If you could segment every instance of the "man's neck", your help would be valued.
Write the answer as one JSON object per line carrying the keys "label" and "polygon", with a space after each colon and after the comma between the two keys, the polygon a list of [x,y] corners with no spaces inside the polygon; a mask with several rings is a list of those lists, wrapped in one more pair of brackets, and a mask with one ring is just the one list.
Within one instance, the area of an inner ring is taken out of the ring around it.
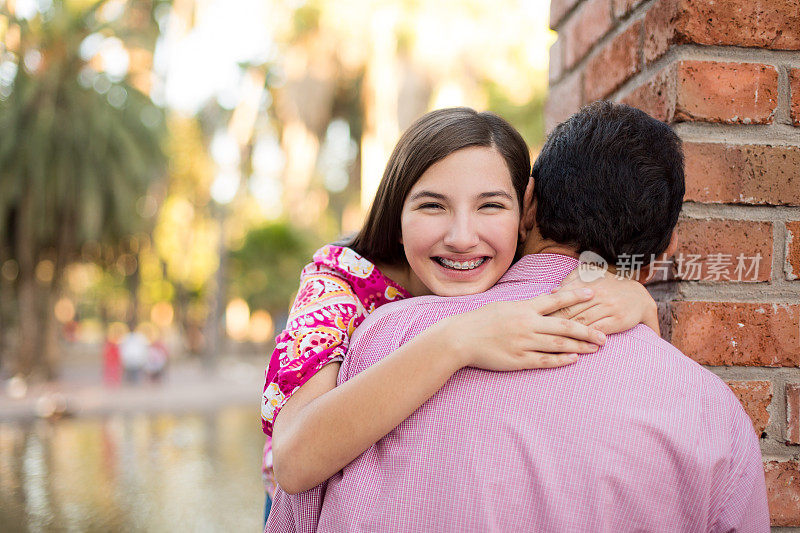
{"label": "man's neck", "polygon": [[547,253],[562,255],[578,259],[580,254],[573,248],[550,241],[542,240],[538,240],[534,242],[529,241],[523,249],[523,255]]}
{"label": "man's neck", "polygon": [[[528,240],[522,251],[523,255],[538,254],[543,254],[545,253],[562,255],[576,259],[580,259],[580,255],[574,248],[551,241],[543,240]],[[614,275],[618,269],[613,265],[606,265],[607,271]]]}

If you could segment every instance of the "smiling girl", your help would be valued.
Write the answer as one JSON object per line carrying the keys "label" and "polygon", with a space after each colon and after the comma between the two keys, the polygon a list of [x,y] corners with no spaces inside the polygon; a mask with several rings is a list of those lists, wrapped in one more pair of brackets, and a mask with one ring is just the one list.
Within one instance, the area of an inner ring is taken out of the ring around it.
{"label": "smiling girl", "polygon": [[[568,290],[518,302],[500,302],[438,323],[356,377],[336,388],[337,373],[353,331],[375,308],[406,297],[423,295],[460,296],[484,291],[496,283],[513,262],[518,242],[522,199],[531,174],[528,149],[519,133],[499,116],[463,108],[437,110],[421,117],[403,134],[391,156],[364,228],[345,246],[324,246],[301,274],[300,288],[267,369],[262,404],[262,427],[271,440],[275,474],[280,487],[290,494],[308,490],[330,477],[399,424],[443,386],[454,373],[466,366],[503,371],[562,366],[576,361],[579,354],[595,352],[605,341],[605,334],[623,331],[642,321],[656,329],[655,304],[640,283],[607,277],[592,290]],[[546,316],[566,307],[574,320]]]}

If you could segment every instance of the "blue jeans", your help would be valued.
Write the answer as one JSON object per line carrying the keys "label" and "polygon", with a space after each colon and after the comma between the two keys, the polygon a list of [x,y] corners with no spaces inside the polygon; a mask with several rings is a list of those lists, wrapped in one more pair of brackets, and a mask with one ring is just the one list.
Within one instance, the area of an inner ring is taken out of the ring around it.
{"label": "blue jeans", "polygon": [[264,514],[264,525],[267,525],[266,524],[272,504],[272,500],[268,493],[267,495],[266,493],[265,505]]}

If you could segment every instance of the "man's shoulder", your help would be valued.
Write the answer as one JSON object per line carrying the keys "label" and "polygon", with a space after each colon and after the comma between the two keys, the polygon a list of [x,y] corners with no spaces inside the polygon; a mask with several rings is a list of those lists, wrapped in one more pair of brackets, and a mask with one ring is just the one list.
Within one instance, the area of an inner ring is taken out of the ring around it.
{"label": "man's shoulder", "polygon": [[403,328],[409,329],[422,317],[426,317],[429,321],[434,322],[438,319],[465,311],[468,308],[474,307],[480,302],[480,298],[487,299],[483,294],[458,297],[443,297],[432,295],[413,297],[400,300],[383,305],[368,315],[364,321],[354,332],[353,340],[363,336],[369,331],[373,332],[385,329],[388,324],[392,324],[392,329]]}
{"label": "man's shoulder", "polygon": [[610,342],[621,343],[620,350],[632,352],[640,371],[657,376],[676,386],[687,386],[696,392],[698,401],[707,409],[715,410],[727,405],[726,413],[730,414],[730,409],[736,409],[742,406],[727,384],[717,375],[665,340],[647,326],[640,324],[625,332],[609,336]]}
{"label": "man's shoulder", "polygon": [[716,376],[662,337],[650,328],[642,324],[638,325],[626,331],[608,336],[610,340],[622,341],[625,345],[620,349],[637,349],[667,361],[671,364],[680,367],[685,368],[705,377]]}
{"label": "man's shoulder", "polygon": [[669,359],[678,365],[699,366],[692,360],[677,348],[661,337],[654,331],[643,324],[638,325],[626,331],[611,335],[609,339],[624,339],[625,345],[646,350],[660,357]]}
{"label": "man's shoulder", "polygon": [[379,307],[369,314],[361,324],[355,331],[352,338],[354,342],[366,331],[383,327],[388,322],[394,323],[401,322],[411,314],[415,313],[415,309],[419,307],[419,300],[427,297],[413,297],[387,303]]}

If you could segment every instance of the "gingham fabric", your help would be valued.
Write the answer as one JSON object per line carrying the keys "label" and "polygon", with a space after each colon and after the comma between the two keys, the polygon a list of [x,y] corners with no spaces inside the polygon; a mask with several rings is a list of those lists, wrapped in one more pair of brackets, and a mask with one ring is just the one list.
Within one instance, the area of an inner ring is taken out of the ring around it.
{"label": "gingham fabric", "polygon": [[[734,395],[720,379],[679,352],[641,324],[627,332],[610,336],[604,348],[566,367],[515,372],[490,372],[469,368],[457,372],[443,388],[399,426],[320,487],[292,497],[278,490],[266,530],[271,532],[442,531],[655,531],[769,531],[769,520],[761,452],[752,424]],[[389,304],[373,313],[354,334],[338,381],[348,380],[438,320],[499,300],[530,298],[548,291],[576,267],[578,261],[561,255],[540,254],[523,257],[492,289],[483,294],[456,298],[420,297]]]}

